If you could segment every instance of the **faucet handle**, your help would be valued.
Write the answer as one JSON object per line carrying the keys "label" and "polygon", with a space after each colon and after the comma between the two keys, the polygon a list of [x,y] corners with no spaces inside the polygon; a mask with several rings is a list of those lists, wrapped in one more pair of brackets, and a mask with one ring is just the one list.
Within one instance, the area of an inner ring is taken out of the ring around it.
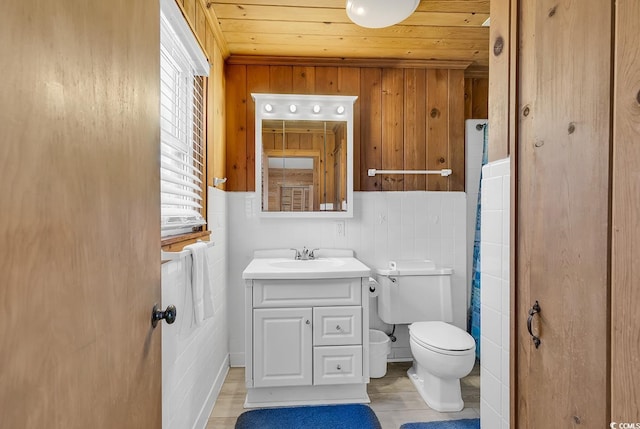
{"label": "faucet handle", "polygon": [[311,250],[309,254],[309,258],[311,259],[315,259],[315,257],[316,257],[314,252],[321,249],[318,248],[315,248]]}
{"label": "faucet handle", "polygon": [[291,248],[289,249],[295,251],[295,256],[293,257],[297,260],[301,259],[301,254],[299,250],[294,248]]}

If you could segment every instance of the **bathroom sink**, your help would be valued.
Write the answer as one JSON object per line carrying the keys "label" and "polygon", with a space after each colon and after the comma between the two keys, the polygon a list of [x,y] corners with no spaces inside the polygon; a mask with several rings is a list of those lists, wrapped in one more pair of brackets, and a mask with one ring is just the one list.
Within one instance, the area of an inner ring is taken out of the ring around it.
{"label": "bathroom sink", "polygon": [[303,270],[322,270],[322,271],[339,267],[346,263],[344,259],[332,258],[317,258],[319,259],[307,260],[274,260],[268,262],[271,266],[284,269]]}
{"label": "bathroom sink", "polygon": [[283,254],[290,255],[291,251],[275,251],[271,253],[267,251],[259,251],[243,272],[243,279],[311,279],[369,277],[370,269],[353,256],[353,252],[340,249],[333,253],[325,251],[321,258],[310,260],[297,260],[292,257],[283,257]]}

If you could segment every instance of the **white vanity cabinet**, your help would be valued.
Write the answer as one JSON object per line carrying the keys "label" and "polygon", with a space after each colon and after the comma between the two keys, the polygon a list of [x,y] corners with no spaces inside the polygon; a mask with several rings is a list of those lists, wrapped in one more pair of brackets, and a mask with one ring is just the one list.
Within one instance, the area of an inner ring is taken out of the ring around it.
{"label": "white vanity cabinet", "polygon": [[322,404],[369,402],[365,387],[369,381],[368,370],[368,301],[368,277],[308,279],[246,279],[246,380],[247,394],[246,407],[256,407],[282,405]]}

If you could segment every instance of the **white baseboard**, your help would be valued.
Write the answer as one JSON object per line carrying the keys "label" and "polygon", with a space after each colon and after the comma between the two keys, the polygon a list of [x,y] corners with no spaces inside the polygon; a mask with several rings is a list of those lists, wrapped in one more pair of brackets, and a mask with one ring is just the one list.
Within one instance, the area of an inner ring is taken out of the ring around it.
{"label": "white baseboard", "polygon": [[246,353],[243,352],[239,353],[231,353],[229,354],[230,360],[230,366],[233,367],[244,367],[245,365],[245,354]]}
{"label": "white baseboard", "polygon": [[401,357],[399,358],[389,358],[388,357],[387,362],[409,362],[413,361],[412,357]]}
{"label": "white baseboard", "polygon": [[205,402],[193,427],[193,429],[205,429],[209,418],[229,370],[229,355],[227,355],[220,367],[210,391]]}

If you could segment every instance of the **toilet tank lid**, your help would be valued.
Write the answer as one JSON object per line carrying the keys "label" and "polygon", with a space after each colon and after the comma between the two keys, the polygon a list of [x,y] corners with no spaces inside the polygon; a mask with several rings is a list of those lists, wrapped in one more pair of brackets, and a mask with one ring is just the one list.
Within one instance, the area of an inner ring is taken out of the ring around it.
{"label": "toilet tank lid", "polygon": [[377,274],[385,276],[404,276],[431,275],[449,275],[453,273],[452,268],[447,268],[437,267],[433,261],[429,260],[421,260],[415,259],[413,260],[399,260],[389,261],[389,265],[388,268],[379,268],[375,270]]}
{"label": "toilet tank lid", "polygon": [[424,322],[417,322],[409,325],[410,336],[420,343],[443,350],[458,351],[469,350],[475,347],[475,342],[472,336],[465,331],[455,326],[445,322],[439,321],[426,321]]}

